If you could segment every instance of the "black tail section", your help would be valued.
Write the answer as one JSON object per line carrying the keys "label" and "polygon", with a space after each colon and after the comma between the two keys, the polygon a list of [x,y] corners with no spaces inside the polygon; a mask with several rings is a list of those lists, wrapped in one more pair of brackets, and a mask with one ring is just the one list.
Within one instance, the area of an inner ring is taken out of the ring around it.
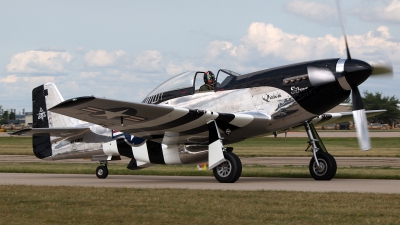
{"label": "black tail section", "polygon": [[[33,117],[33,128],[49,128],[49,124],[45,96],[49,95],[48,94],[48,90],[44,88],[44,84],[33,89],[32,91]],[[48,157],[52,155],[52,150],[51,145],[50,136],[33,136],[32,138],[33,150],[36,157],[42,159]]]}

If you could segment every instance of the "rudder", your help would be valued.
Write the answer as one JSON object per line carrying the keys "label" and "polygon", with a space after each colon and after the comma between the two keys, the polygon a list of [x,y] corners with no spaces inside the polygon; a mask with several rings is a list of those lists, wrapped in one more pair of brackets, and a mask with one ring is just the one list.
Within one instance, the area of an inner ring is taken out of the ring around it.
{"label": "rudder", "polygon": [[[49,128],[49,124],[48,120],[46,102],[45,96],[48,96],[48,91],[44,89],[44,85],[40,85],[32,90],[32,98],[33,128]],[[34,154],[37,158],[43,159],[52,155],[51,143],[50,136],[35,136],[35,134],[32,138],[32,142]]]}

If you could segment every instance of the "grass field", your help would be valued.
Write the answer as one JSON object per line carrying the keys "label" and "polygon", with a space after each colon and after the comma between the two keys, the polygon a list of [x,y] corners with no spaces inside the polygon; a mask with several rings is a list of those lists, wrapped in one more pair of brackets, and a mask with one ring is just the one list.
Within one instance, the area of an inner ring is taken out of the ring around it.
{"label": "grass field", "polygon": [[[272,138],[259,137],[247,140],[242,142],[230,145],[234,147],[234,152],[240,157],[273,156],[310,156],[312,153],[303,151],[308,147],[307,138]],[[358,143],[356,138],[323,138],[323,142],[330,153],[335,156],[344,156],[389,157],[400,157],[400,138],[371,138],[372,148],[370,151],[359,151]],[[0,155],[33,155],[30,137],[0,137]]]}
{"label": "grass field", "polygon": [[32,144],[32,138],[30,137],[0,137],[0,155],[33,155]]}
{"label": "grass field", "polygon": [[282,191],[227,191],[175,189],[140,189],[116,188],[64,187],[4,186],[0,186],[0,224],[154,224],[364,224],[397,224],[400,220],[400,195],[382,194],[333,193],[288,192]]}

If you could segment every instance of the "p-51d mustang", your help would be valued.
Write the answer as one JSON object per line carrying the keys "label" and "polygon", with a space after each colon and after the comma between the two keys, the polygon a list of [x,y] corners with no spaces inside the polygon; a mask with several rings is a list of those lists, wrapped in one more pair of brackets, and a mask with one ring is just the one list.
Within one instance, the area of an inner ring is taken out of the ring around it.
{"label": "p-51d mustang", "polygon": [[[93,97],[79,97],[64,101],[54,83],[47,83],[32,90],[33,112],[33,128],[20,131],[13,134],[33,135],[33,151],[38,158],[49,160],[88,158],[101,164],[96,171],[97,178],[106,178],[108,174],[107,161],[120,160],[123,155],[131,159],[127,169],[140,169],[156,164],[194,164],[207,162],[215,177],[220,182],[236,182],[241,175],[242,165],[240,160],[227,145],[257,136],[304,127],[308,133],[312,154],[309,169],[313,178],[317,180],[331,180],[335,175],[337,168],[335,159],[327,151],[313,126],[351,120],[354,113],[361,148],[365,150],[370,148],[368,133],[366,129],[366,115],[357,86],[367,79],[374,72],[380,74],[378,66],[374,68],[366,62],[354,59],[340,59],[336,58],[301,63],[240,75],[229,70],[219,69],[214,84],[215,90],[201,92],[197,91],[207,75],[203,72],[186,72],[173,77],[157,87],[140,103],[127,102]],[[348,98],[352,91],[354,108],[353,113],[325,113]],[[382,114],[385,110],[367,111],[368,117]]]}
{"label": "p-51d mustang", "polygon": [[[65,101],[53,83],[47,83],[32,90],[33,110],[33,128],[20,131],[13,134],[33,135],[33,151],[38,158],[52,160],[82,158],[89,158],[102,164],[96,170],[97,178],[106,178],[108,174],[107,162],[125,156],[131,158],[128,169],[140,169],[156,164],[194,164],[207,162],[218,182],[231,183],[238,181],[242,171],[242,165],[240,160],[227,145],[257,136],[271,134],[304,127],[307,132],[312,153],[309,169],[313,178],[317,180],[330,180],[336,175],[337,166],[334,157],[328,153],[313,126],[348,121],[354,116],[360,148],[364,150],[370,149],[370,142],[368,133],[366,116],[377,116],[386,110],[365,111],[358,88],[371,74],[376,75],[389,73],[393,70],[384,66],[372,66],[365,62],[351,58],[345,34],[347,59],[329,59],[306,62],[269,69],[243,75],[224,69],[219,70],[213,82],[208,82],[209,71],[186,72],[173,77],[156,88],[140,103],[127,102],[93,97],[79,97]],[[325,113],[348,98],[352,93],[353,113]],[[203,81],[215,88],[201,87]]]}

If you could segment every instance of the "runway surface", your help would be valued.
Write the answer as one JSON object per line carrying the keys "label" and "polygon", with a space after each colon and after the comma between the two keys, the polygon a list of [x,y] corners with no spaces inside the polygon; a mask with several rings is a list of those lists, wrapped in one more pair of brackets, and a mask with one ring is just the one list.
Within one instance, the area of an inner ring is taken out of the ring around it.
{"label": "runway surface", "polygon": [[164,176],[122,175],[111,175],[106,179],[99,179],[94,175],[58,174],[44,174],[4,173],[0,173],[0,185],[27,185],[50,186],[74,186],[97,187],[114,187],[137,188],[170,188],[193,189],[228,190],[274,190],[318,192],[348,192],[400,194],[400,180],[383,180],[349,179],[334,179],[330,181],[316,181],[310,178],[259,178],[241,177],[236,183],[230,184],[219,183],[212,177],[206,177]]}
{"label": "runway surface", "polygon": [[[400,168],[400,158],[386,157],[335,157],[338,167],[365,167],[367,166],[372,167],[384,167]],[[254,157],[240,158],[243,165],[253,165],[276,166],[283,166],[287,165],[298,166],[308,166],[311,156],[309,157]],[[22,155],[0,155],[0,163],[26,163],[30,162],[51,163],[89,163],[98,164],[98,162],[93,162],[89,160],[80,159],[76,159],[49,161],[39,159],[34,156]],[[122,160],[110,162],[110,165],[117,163],[128,164],[131,160],[128,158],[123,158]]]}

